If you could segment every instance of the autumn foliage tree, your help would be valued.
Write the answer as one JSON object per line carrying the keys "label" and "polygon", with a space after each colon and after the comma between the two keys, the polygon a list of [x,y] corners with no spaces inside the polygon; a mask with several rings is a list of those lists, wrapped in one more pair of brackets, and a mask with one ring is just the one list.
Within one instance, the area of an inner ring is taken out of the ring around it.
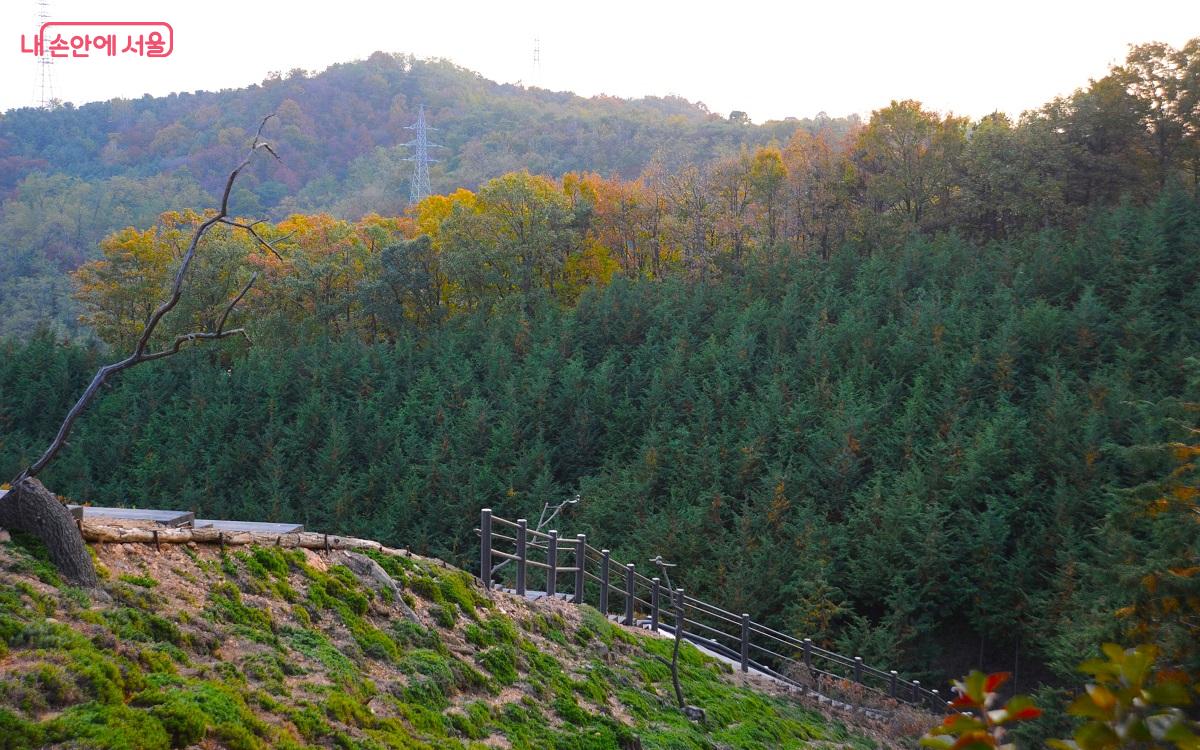
{"label": "autumn foliage tree", "polygon": [[[134,345],[158,302],[169,292],[176,270],[186,251],[189,237],[209,217],[193,211],[173,212],[161,214],[157,224],[145,230],[127,228],[107,237],[101,244],[103,258],[86,264],[75,272],[76,296],[83,308],[82,320],[105,342],[117,349],[128,349]],[[196,258],[189,270],[195,290],[179,303],[170,319],[155,332],[155,341],[165,341],[190,328],[212,328],[223,311],[229,297],[245,284],[251,272],[246,261],[256,251],[254,239],[227,225],[217,225],[206,231],[206,252]]]}
{"label": "autumn foliage tree", "polygon": [[925,110],[919,102],[905,99],[873,113],[870,121],[860,133],[855,146],[855,160],[861,172],[865,201],[878,215],[898,217],[903,225],[924,229],[944,226],[949,216],[948,209],[954,197],[959,158],[966,142],[967,119]]}

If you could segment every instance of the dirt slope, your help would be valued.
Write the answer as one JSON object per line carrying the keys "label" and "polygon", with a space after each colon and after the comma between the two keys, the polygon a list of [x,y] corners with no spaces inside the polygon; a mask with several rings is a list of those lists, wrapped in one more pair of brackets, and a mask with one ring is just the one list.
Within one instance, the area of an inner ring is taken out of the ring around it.
{"label": "dirt slope", "polygon": [[668,671],[654,656],[669,656],[669,642],[611,624],[593,609],[549,601],[530,603],[505,594],[484,592],[470,575],[436,561],[413,557],[257,547],[222,550],[215,546],[93,544],[104,590],[91,593],[63,586],[31,541],[0,544],[0,750],[43,747],[154,750],[185,747],[238,750],[274,748],[730,748],[870,747],[893,743],[869,726],[850,727],[742,678],[685,646],[683,680],[688,701],[706,709],[704,721],[691,722],[674,709]]}

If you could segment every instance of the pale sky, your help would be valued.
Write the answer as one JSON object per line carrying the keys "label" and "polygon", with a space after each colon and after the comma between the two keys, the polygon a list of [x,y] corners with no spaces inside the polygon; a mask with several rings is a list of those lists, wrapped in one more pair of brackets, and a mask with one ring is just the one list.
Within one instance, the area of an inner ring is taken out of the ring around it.
{"label": "pale sky", "polygon": [[[1160,40],[1178,47],[1200,32],[1200,0],[1010,0],[1004,3],[930,0],[767,2],[628,0],[533,2],[489,0],[306,3],[271,0],[104,0],[48,0],[51,19],[62,21],[167,21],[175,28],[175,52],[165,59],[95,57],[61,60],[54,65],[55,95],[77,104],[116,97],[238,87],[261,81],[270,70],[320,70],[332,63],[363,59],[376,50],[446,58],[498,82],[521,82],[588,95],[603,93],[624,96],[673,94],[705,102],[714,112],[746,111],[755,122],[788,116],[867,114],[894,99],[915,98],[934,109],[977,117],[998,109],[1016,115],[1104,75],[1109,64],[1123,60],[1129,44]],[[0,5],[0,110],[35,104],[36,65],[32,55],[21,54],[20,35],[35,33],[36,0],[4,0]],[[534,39],[540,40],[541,71],[533,71]]]}

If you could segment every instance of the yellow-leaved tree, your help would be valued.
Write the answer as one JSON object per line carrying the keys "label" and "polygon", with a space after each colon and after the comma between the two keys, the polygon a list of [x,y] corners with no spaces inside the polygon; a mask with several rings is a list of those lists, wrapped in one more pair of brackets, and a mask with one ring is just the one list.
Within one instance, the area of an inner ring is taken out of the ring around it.
{"label": "yellow-leaved tree", "polygon": [[[140,335],[147,320],[170,288],[180,261],[186,251],[189,237],[208,216],[189,210],[163,213],[155,226],[142,230],[131,227],[113,233],[101,241],[102,258],[83,265],[73,274],[77,289],[75,295],[82,307],[81,322],[93,328],[100,339],[119,350],[130,348]],[[257,251],[254,239],[228,225],[217,224],[207,232],[205,254],[197,256],[188,273],[195,290],[178,304],[173,313],[155,332],[154,342],[166,340],[183,331],[214,326],[227,305],[231,294],[244,285],[250,275],[245,260]]]}

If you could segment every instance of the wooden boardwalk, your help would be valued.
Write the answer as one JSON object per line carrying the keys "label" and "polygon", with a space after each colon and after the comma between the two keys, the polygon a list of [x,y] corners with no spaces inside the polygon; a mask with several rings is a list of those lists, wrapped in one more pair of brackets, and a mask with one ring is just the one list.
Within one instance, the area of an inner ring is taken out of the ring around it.
{"label": "wooden boardwalk", "polygon": [[194,513],[186,511],[82,506],[83,515],[84,519],[102,519],[151,522],[162,526],[175,527],[189,526],[194,520]]}
{"label": "wooden boardwalk", "polygon": [[269,534],[290,534],[303,532],[304,528],[302,524],[238,521],[210,519],[196,519],[193,524],[193,528],[212,528],[221,531],[239,532],[240,531]]}
{"label": "wooden boardwalk", "polygon": [[[215,519],[196,519],[193,511],[89,506],[68,503],[66,507],[76,521],[99,519],[151,523],[161,526],[175,528],[207,528],[229,532],[245,532],[280,535],[301,533],[305,530],[303,524]],[[0,500],[7,494],[9,490],[0,489]]]}

